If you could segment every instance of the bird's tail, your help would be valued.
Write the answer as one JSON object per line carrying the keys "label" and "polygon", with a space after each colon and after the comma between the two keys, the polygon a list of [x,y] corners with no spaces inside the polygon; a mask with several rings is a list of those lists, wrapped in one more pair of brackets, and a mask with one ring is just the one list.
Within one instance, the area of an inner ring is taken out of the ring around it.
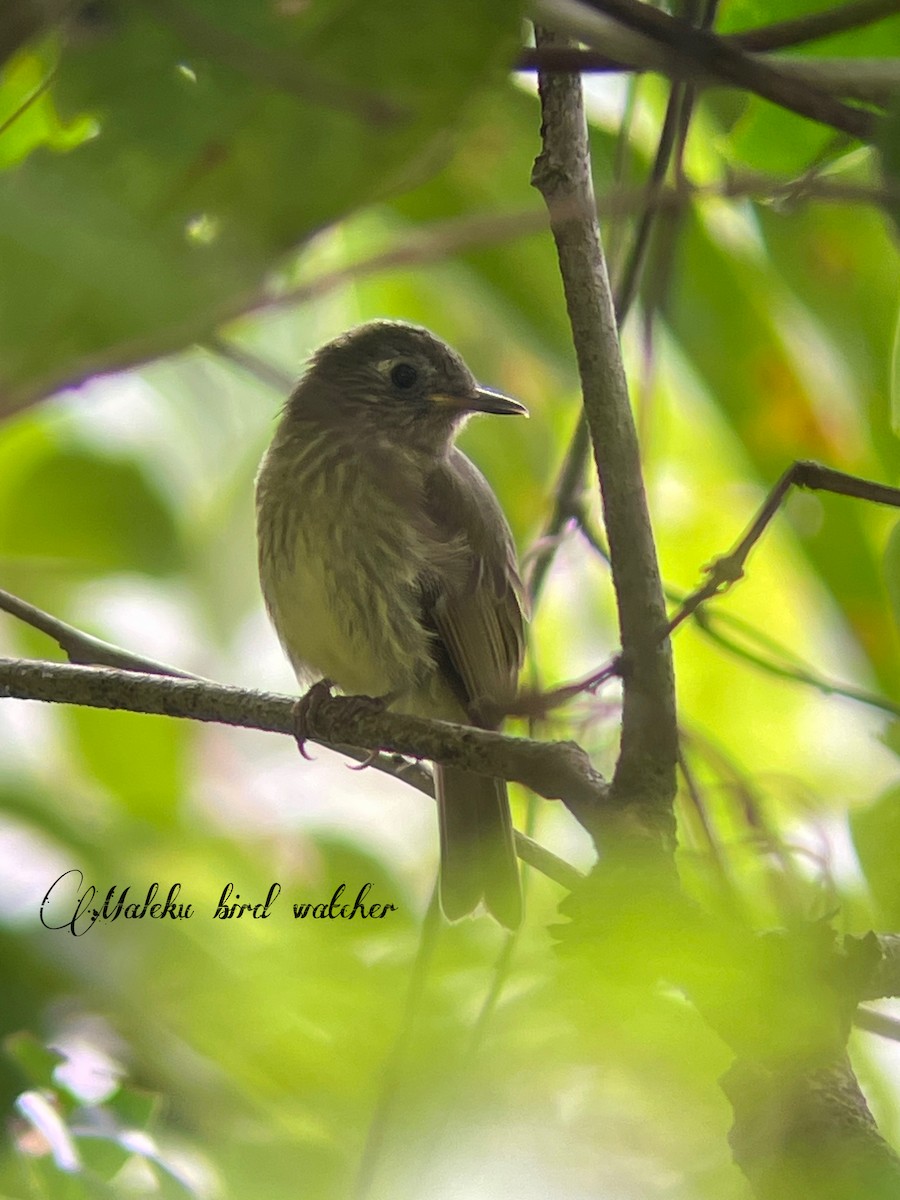
{"label": "bird's tail", "polygon": [[436,787],[439,817],[441,853],[440,898],[445,917],[456,920],[472,912],[481,900],[497,920],[509,929],[518,928],[522,918],[522,895],[505,781],[449,767],[436,766]]}

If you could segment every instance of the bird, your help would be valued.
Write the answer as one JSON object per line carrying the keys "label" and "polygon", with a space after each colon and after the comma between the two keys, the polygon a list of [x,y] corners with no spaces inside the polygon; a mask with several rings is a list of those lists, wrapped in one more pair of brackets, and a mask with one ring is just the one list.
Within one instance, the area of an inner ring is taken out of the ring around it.
{"label": "bird", "polygon": [[[479,384],[458,352],[426,328],[402,321],[374,320],[348,330],[315,351],[285,405],[256,479],[258,559],[262,594],[271,621],[301,686],[323,679],[347,694],[381,699],[390,709],[483,728],[496,728],[515,698],[524,654],[527,607],[512,535],[498,500],[481,472],[455,445],[455,437],[472,414],[528,415],[523,403]],[[444,917],[454,922],[484,907],[501,925],[514,930],[522,921],[522,893],[505,781],[435,763],[441,858],[439,894]]]}

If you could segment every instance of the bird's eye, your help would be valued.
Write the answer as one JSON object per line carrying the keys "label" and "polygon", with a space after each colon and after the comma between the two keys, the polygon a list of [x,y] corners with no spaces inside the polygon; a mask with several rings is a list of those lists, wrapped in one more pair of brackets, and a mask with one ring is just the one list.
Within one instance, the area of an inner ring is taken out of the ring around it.
{"label": "bird's eye", "polygon": [[408,389],[414,386],[418,380],[419,374],[416,368],[407,362],[399,362],[390,370],[390,378],[393,385],[398,388],[403,389]]}

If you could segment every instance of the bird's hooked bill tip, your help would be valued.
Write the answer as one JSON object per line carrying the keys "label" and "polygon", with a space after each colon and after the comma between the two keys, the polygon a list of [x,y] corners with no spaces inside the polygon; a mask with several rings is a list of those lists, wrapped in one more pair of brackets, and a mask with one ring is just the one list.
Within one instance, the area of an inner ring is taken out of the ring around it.
{"label": "bird's hooked bill tip", "polygon": [[433,402],[441,407],[457,409],[462,412],[475,412],[502,415],[516,415],[529,416],[528,410],[522,403],[495,390],[479,386],[474,392],[463,395],[436,394],[432,398]]}

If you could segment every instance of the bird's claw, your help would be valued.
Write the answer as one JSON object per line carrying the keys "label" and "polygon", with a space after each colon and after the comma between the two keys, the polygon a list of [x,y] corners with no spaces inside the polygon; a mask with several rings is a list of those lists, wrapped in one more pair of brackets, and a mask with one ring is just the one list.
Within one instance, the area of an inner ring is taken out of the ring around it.
{"label": "bird's claw", "polygon": [[[295,702],[293,710],[293,732],[301,755],[311,762],[311,757],[305,749],[306,742],[310,739],[315,723],[316,715],[322,704],[332,698],[332,684],[330,680],[324,679],[312,685],[307,692]],[[392,698],[391,694],[381,697],[375,697],[363,695],[354,695],[343,697],[342,701],[351,720],[367,715],[381,713],[387,708]],[[377,757],[378,751],[373,751],[371,756],[362,763],[358,769],[368,766]]]}
{"label": "bird's claw", "polygon": [[292,715],[294,736],[300,753],[307,761],[312,761],[312,757],[305,748],[315,721],[315,716],[322,703],[332,697],[332,684],[327,678],[313,684],[304,695],[295,702]]}
{"label": "bird's claw", "polygon": [[357,763],[350,763],[346,764],[348,769],[359,772],[363,771],[374,764],[379,757],[380,751],[374,750],[367,755],[365,759]]}

